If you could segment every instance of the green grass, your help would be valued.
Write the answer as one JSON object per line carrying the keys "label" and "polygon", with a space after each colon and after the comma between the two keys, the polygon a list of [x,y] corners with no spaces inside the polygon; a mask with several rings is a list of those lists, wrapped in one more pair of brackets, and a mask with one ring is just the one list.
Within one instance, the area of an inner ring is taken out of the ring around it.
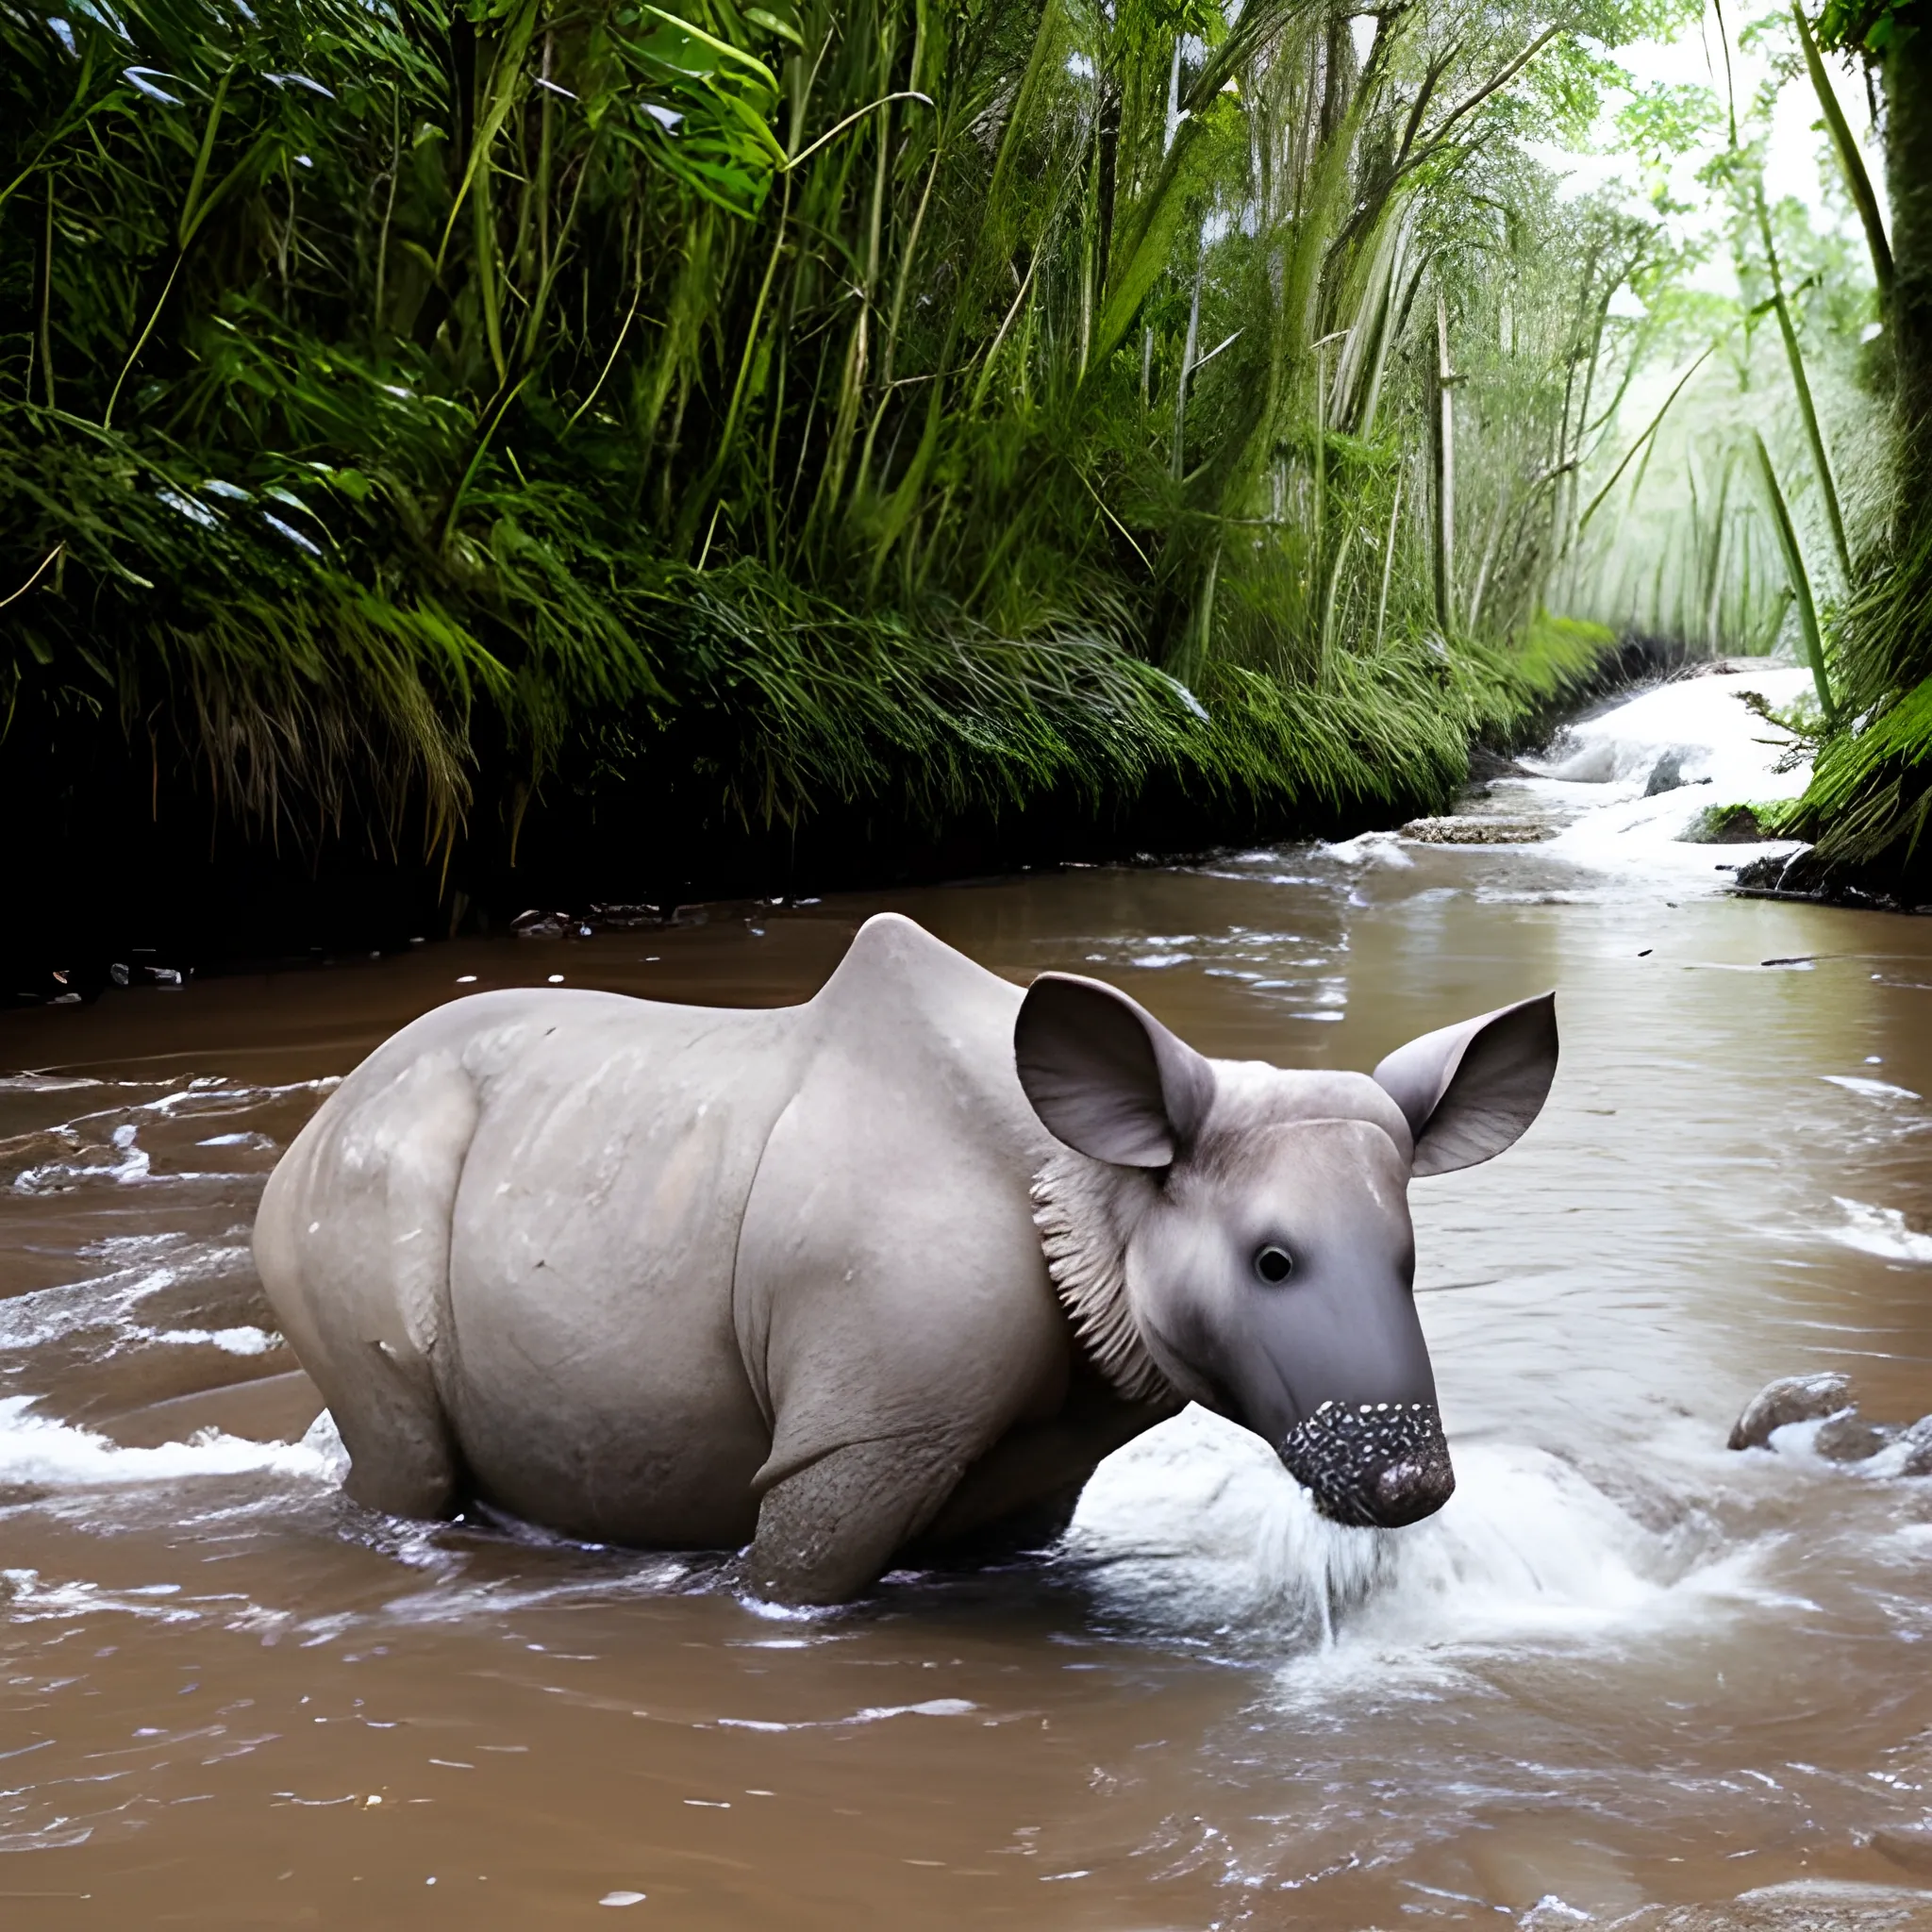
{"label": "green grass", "polygon": [[1929,855],[1924,834],[1932,820],[1932,521],[1917,506],[1900,506],[1888,534],[1861,562],[1853,591],[1836,612],[1833,656],[1844,684],[1838,728],[1823,738],[1811,783],[1786,820],[1790,835],[1812,839],[1824,861],[1892,872],[1923,873]]}

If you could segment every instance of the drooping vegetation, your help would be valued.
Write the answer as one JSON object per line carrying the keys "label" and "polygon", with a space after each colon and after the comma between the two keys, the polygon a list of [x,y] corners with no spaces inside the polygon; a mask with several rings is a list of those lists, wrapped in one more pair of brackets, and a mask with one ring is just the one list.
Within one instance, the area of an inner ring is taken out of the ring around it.
{"label": "drooping vegetation", "polygon": [[1463,8],[1144,0],[1107,9],[1045,0],[663,8],[608,0],[139,0],[0,4],[0,695],[12,744],[122,733],[169,809],[189,794],[262,836],[512,844],[532,808],[641,791],[694,822],[785,823],[851,799],[934,824],[1055,794],[1115,809],[1153,781],[1259,816],[1350,812],[1441,796],[1462,774],[1466,744],[1588,671],[1603,634],[1544,614],[1582,519],[1577,472],[1604,408],[1606,309],[1636,242],[1627,216],[1556,200],[1523,139],[1590,124],[1603,66],[1576,36],[1611,42],[1653,19],[1608,7]]}
{"label": "drooping vegetation", "polygon": [[1836,708],[1826,699],[1812,785],[1779,827],[1815,840],[1823,864],[1922,875],[1932,851],[1923,841],[1932,815],[1932,32],[1927,8],[1910,0],[1827,0],[1814,24],[1794,8],[1794,25],[1822,101],[1829,95],[1820,48],[1857,57],[1883,92],[1890,230],[1842,118],[1827,108],[1825,122],[1866,237],[1882,326],[1870,361],[1871,383],[1889,427],[1889,445],[1858,558],[1844,561],[1843,595],[1832,616],[1830,646],[1841,689]]}

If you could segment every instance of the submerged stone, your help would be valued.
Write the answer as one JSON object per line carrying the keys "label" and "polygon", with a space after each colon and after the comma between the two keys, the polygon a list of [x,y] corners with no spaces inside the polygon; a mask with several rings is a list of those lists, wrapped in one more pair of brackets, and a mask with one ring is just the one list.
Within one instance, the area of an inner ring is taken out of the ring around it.
{"label": "submerged stone", "polygon": [[1853,1410],[1830,1417],[1820,1426],[1811,1443],[1815,1454],[1827,1460],[1847,1462],[1868,1460],[1898,1437],[1899,1431],[1895,1426],[1869,1422]]}
{"label": "submerged stone", "polygon": [[1682,775],[1683,751],[1674,749],[1663,754],[1657,761],[1649,776],[1645,790],[1645,797],[1659,795],[1681,787],[1685,781]]}
{"label": "submerged stone", "polygon": [[1741,804],[1710,807],[1703,809],[1679,837],[1682,843],[1755,844],[1768,841],[1774,836],[1764,824],[1752,806]]}
{"label": "submerged stone", "polygon": [[1424,843],[1469,845],[1509,845],[1540,842],[1554,836],[1557,826],[1543,819],[1488,817],[1472,815],[1424,818],[1409,822],[1401,828],[1403,837]]}
{"label": "submerged stone", "polygon": [[1900,1439],[1907,1450],[1899,1474],[1910,1477],[1932,1476],[1932,1416],[1926,1416],[1906,1429]]}
{"label": "submerged stone", "polygon": [[1822,1372],[1809,1374],[1783,1377],[1767,1384],[1741,1411],[1728,1438],[1728,1447],[1733,1450],[1768,1447],[1773,1431],[1792,1423],[1816,1420],[1849,1408],[1853,1400],[1850,1379],[1840,1372]]}

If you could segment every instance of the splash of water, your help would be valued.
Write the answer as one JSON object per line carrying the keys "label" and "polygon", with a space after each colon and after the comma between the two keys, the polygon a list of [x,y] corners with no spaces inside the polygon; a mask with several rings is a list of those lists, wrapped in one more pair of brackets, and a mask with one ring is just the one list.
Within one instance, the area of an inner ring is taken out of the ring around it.
{"label": "splash of water", "polygon": [[1326,1522],[1258,1439],[1193,1408],[1109,1458],[1087,1488],[1069,1536],[1068,1556],[1089,1569],[1104,1600],[1138,1622],[1197,1629],[1305,1657],[1324,1656],[1329,1669],[1424,1660],[1445,1650],[1590,1640],[1628,1623],[1648,1622],[1747,1588],[1748,1551],[1721,1557],[1695,1534],[1653,1532],[1572,1466],[1541,1449],[1504,1443],[1465,1444],[1457,1450],[1457,1493],[1427,1523],[1396,1531],[1348,1528]]}
{"label": "splash of water", "polygon": [[199,1430],[186,1440],[146,1447],[125,1447],[95,1432],[34,1411],[37,1398],[30,1396],[0,1397],[0,1485],[53,1489],[145,1483],[258,1472],[325,1480],[331,1476],[332,1465],[323,1454],[306,1444],[255,1441],[210,1429]]}

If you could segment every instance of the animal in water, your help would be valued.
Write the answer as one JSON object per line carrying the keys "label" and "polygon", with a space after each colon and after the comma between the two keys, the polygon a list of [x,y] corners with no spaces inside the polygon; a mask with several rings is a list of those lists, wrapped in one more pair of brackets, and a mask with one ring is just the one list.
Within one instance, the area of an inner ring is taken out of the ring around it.
{"label": "animal in water", "polygon": [[897,915],[867,921],[822,991],[802,1006],[759,1011],[687,1007],[583,990],[493,991],[439,1007],[391,1037],[341,1083],[284,1155],[265,1189],[253,1241],[261,1277],[284,1332],[325,1397],[350,1457],[349,1495],[389,1513],[444,1516],[471,1500],[577,1538],[644,1547],[741,1549],[744,1584],[779,1602],[846,1601],[902,1560],[1043,1539],[1063,1524],[1098,1460],[1192,1399],[1262,1435],[1336,1522],[1400,1526],[1439,1509],[1455,1483],[1414,1300],[1408,1181],[1490,1158],[1525,1131],[1548,1094],[1558,1046],[1551,994],[1414,1039],[1367,1075],[1206,1058],[1124,993],[1091,978],[1047,972],[1023,991]]}

